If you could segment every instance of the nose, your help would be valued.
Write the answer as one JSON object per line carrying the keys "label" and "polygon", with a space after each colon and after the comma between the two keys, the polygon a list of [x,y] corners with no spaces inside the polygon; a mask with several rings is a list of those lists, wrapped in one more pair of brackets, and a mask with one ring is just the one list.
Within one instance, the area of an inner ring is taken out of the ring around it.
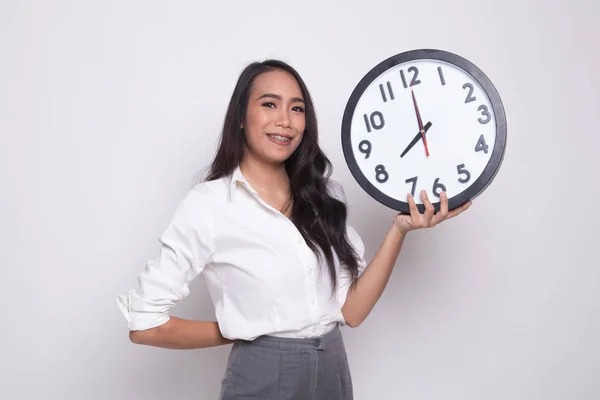
{"label": "nose", "polygon": [[283,109],[280,109],[277,115],[276,126],[280,126],[284,128],[289,128],[291,123],[290,120],[290,115],[288,110],[281,108]]}

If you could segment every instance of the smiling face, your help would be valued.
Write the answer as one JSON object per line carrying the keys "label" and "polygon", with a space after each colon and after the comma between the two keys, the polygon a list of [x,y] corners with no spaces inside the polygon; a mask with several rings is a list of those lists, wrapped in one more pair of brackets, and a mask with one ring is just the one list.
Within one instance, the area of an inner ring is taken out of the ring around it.
{"label": "smiling face", "polygon": [[254,80],[249,97],[245,120],[243,125],[247,147],[244,157],[256,158],[262,162],[273,163],[282,163],[290,157],[301,143],[306,124],[304,101],[300,87],[294,77],[286,71],[280,70],[274,70],[258,75]]}

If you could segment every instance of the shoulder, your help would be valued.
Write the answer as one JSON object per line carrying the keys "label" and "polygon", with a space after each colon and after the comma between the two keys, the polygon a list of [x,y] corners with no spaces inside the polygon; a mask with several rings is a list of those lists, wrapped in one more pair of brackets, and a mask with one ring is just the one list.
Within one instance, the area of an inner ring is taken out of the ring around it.
{"label": "shoulder", "polygon": [[184,219],[191,223],[194,221],[207,221],[218,207],[227,201],[229,190],[227,182],[227,178],[217,179],[218,180],[200,182],[196,184],[187,191],[179,202],[174,217],[176,219]]}
{"label": "shoulder", "polygon": [[223,201],[226,200],[229,194],[229,185],[230,179],[227,177],[222,178],[211,181],[206,181],[196,184],[189,190],[183,200],[193,205],[199,206],[203,205],[218,204]]}

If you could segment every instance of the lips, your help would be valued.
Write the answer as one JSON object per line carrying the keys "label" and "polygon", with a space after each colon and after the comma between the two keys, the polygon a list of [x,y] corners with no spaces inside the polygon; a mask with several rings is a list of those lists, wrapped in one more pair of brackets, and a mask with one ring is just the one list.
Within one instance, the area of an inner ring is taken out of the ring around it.
{"label": "lips", "polygon": [[278,136],[292,140],[294,138],[290,135],[286,134],[270,133],[267,133],[268,136]]}
{"label": "lips", "polygon": [[268,139],[279,146],[288,146],[292,143],[292,138],[287,135],[271,134],[267,134]]}
{"label": "lips", "polygon": [[271,138],[273,140],[275,140],[282,143],[287,143],[291,142],[292,138],[291,136],[283,134],[267,134],[267,136]]}

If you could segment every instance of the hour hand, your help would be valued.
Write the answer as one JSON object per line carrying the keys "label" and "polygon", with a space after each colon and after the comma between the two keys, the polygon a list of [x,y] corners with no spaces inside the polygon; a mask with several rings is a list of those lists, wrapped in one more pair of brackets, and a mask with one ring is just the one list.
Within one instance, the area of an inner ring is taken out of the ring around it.
{"label": "hour hand", "polygon": [[[422,137],[423,136],[421,132],[418,132],[413,139],[402,153],[400,156],[401,158],[405,156],[406,154]],[[432,125],[432,123],[431,122],[427,122],[423,128],[425,134],[426,133]]]}

